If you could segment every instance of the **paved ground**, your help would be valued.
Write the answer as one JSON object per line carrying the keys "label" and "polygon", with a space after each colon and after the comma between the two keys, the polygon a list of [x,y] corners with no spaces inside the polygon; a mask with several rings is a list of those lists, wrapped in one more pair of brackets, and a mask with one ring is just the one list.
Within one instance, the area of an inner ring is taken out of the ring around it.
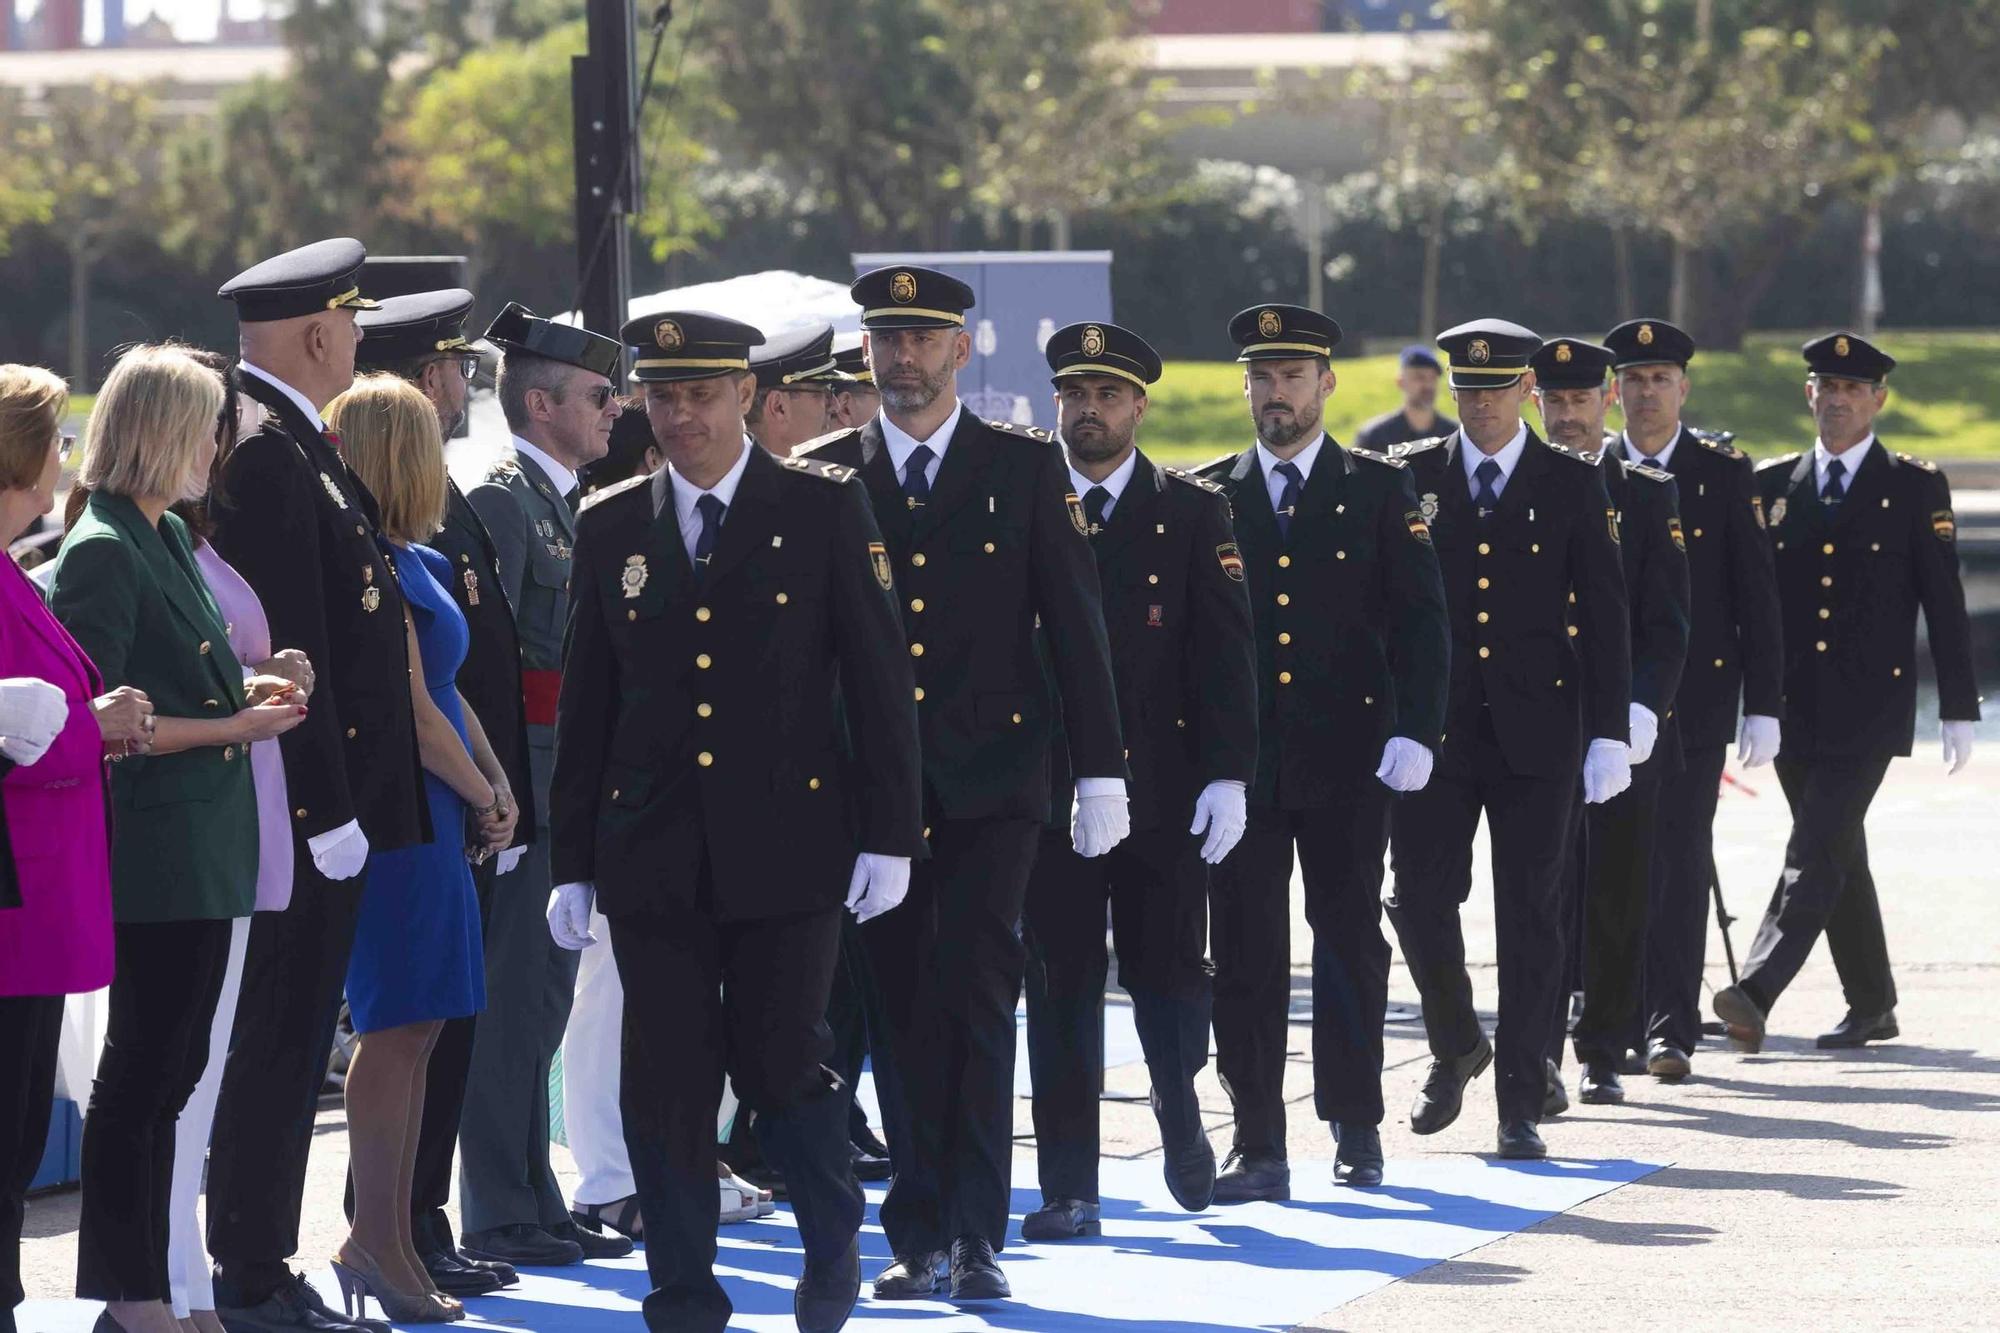
{"label": "paved ground", "polygon": [[[1993,811],[2000,794],[2000,754],[1989,724],[1980,766],[1951,780],[1940,775],[1930,740],[1915,760],[1895,764],[1869,824],[1902,994],[1902,1042],[1843,1057],[1814,1051],[1810,1039],[1843,1009],[1831,967],[1819,953],[1774,1014],[1774,1038],[1756,1058],[1703,1049],[1692,1081],[1673,1088],[1634,1078],[1626,1108],[1582,1108],[1543,1129],[1556,1154],[1673,1161],[1673,1168],[1320,1317],[1308,1329],[1543,1327],[1646,1309],[1684,1327],[2000,1327],[2000,1275],[1992,1261],[2000,1225],[1992,1196],[2000,1161],[2000,1045],[1986,1028],[2000,1004],[2000,838]],[[1719,861],[1743,949],[1779,866],[1785,806],[1768,768],[1725,796],[1718,822]],[[1422,1078],[1425,1054],[1416,1023],[1390,1024],[1385,1147],[1392,1161],[1430,1154],[1491,1151],[1491,1077],[1475,1083],[1460,1123],[1431,1140],[1412,1137],[1400,1115]],[[23,1259],[29,1296],[62,1296],[73,1281],[76,1203],[73,1193],[31,1203]],[[304,1250],[324,1257],[342,1235],[339,1202],[347,1155],[340,1113],[328,1110],[316,1145]],[[1291,1155],[1295,1161],[1330,1159],[1331,1141],[1312,1115],[1304,1026],[1293,1027]],[[1468,946],[1481,1005],[1493,1003],[1491,915],[1483,882],[1468,910]],[[1147,1156],[1154,1134],[1144,1107],[1106,1102],[1106,1153]],[[1227,1146],[1227,1104],[1210,1070],[1203,1087],[1218,1145]],[[1114,1070],[1110,1090],[1144,1093],[1142,1069]],[[1301,993],[1308,936],[1301,917],[1293,927]],[[1710,983],[1727,983],[1719,946],[1711,947]],[[1399,964],[1392,999],[1415,1001]],[[1254,1292],[1244,1292],[1244,1325],[1258,1324]]]}

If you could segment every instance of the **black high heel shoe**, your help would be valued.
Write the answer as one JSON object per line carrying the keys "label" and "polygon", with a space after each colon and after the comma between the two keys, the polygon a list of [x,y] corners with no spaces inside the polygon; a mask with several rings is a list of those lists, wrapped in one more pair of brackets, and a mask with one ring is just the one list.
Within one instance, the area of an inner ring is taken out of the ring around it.
{"label": "black high heel shoe", "polygon": [[381,1273],[378,1262],[350,1240],[331,1264],[342,1296],[344,1312],[351,1318],[358,1318],[365,1313],[365,1300],[372,1295],[390,1321],[400,1323],[456,1322],[465,1318],[465,1310],[460,1302],[427,1289],[407,1293],[391,1287]]}

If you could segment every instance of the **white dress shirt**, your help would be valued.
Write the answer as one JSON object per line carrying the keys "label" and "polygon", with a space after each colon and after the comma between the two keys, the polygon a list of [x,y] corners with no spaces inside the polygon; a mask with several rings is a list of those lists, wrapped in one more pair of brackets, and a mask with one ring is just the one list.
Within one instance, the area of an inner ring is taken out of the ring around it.
{"label": "white dress shirt", "polygon": [[703,490],[693,485],[669,463],[668,468],[677,518],[683,544],[692,563],[702,526],[697,511],[698,500],[705,495],[714,495],[726,507],[722,522],[726,522],[726,512],[748,463],[750,452],[755,446],[746,434],[738,458],[729,471],[711,488]]}
{"label": "white dress shirt", "polygon": [[1299,470],[1301,492],[1309,478],[1317,457],[1327,437],[1322,431],[1311,442],[1289,459],[1280,459],[1259,439],[1255,447],[1264,473],[1271,505],[1274,512],[1280,510],[1287,479],[1275,471],[1280,463],[1289,462]]}
{"label": "white dress shirt", "polygon": [[246,360],[240,360],[238,364],[239,369],[276,388],[298,407],[303,414],[323,433],[327,430],[324,420],[318,409],[295,388],[281,379]]}
{"label": "white dress shirt", "polygon": [[559,497],[567,498],[570,493],[578,484],[577,474],[553,458],[536,445],[516,435],[511,438],[511,445],[517,456],[532,460],[553,485]]}
{"label": "white dress shirt", "polygon": [[1823,494],[1826,488],[1829,463],[1838,458],[1844,466],[1844,472],[1839,482],[1843,499],[1851,487],[1858,471],[1876,442],[1872,430],[1862,441],[1838,455],[1831,453],[1821,440],[1816,439],[1814,449],[1815,491]]}
{"label": "white dress shirt", "polygon": [[1497,454],[1488,455],[1466,438],[1461,455],[1470,495],[1478,495],[1479,483],[1474,474],[1479,466],[1489,458],[1499,465],[1500,475],[1493,481],[1492,490],[1496,499],[1502,494],[1512,474],[1525,452],[1527,437],[1527,426],[1523,421],[1509,442]]}
{"label": "white dress shirt", "polygon": [[1102,518],[1108,520],[1122,493],[1135,473],[1138,454],[1136,449],[1129,453],[1123,463],[1101,482],[1094,482],[1078,471],[1073,464],[1068,467],[1075,493],[1081,498],[1093,487],[1101,487],[1109,494],[1103,510]]}
{"label": "white dress shirt", "polygon": [[925,471],[927,485],[934,485],[945,452],[958,425],[964,409],[962,402],[955,401],[952,413],[931,437],[921,440],[914,438],[895,425],[883,411],[878,413],[885,444],[889,452],[899,486],[905,482],[905,467],[910,456],[919,445],[928,447],[934,456]]}
{"label": "white dress shirt", "polygon": [[1670,470],[1670,461],[1683,430],[1682,423],[1677,420],[1667,443],[1657,454],[1649,456],[1639,449],[1627,432],[1621,432],[1620,441],[1627,461],[1653,466],[1665,470]]}

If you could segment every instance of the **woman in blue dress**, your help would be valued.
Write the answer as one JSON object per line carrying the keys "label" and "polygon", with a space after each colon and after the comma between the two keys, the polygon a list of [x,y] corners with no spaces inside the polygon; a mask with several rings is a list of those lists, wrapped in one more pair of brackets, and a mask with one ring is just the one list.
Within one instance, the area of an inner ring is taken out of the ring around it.
{"label": "woman in blue dress", "polygon": [[501,767],[455,684],[469,642],[465,619],[441,584],[454,576],[445,557],[420,543],[440,530],[447,496],[442,436],[433,407],[420,391],[393,375],[363,377],[329,406],[327,416],[349,464],[380,505],[381,527],[407,608],[412,689],[432,840],[410,848],[371,851],[346,986],[359,1043],[344,1085],[353,1160],[355,1207],[350,1234],[333,1263],[350,1313],[359,1313],[363,1296],[373,1295],[393,1321],[446,1322],[465,1317],[462,1304],[437,1292],[418,1257],[410,1222],[414,1151],[422,1115],[428,1057],[444,1021],[474,1014],[484,1007],[484,966],[478,907],[467,857],[495,854],[512,842],[515,803]]}

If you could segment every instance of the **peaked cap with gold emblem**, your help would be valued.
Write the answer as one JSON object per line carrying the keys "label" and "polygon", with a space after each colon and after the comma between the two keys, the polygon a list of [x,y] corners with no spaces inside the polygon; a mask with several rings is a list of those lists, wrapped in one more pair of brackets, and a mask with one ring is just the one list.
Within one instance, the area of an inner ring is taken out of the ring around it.
{"label": "peaked cap with gold emblem", "polygon": [[1641,318],[1627,321],[1615,327],[1605,335],[1603,342],[1614,354],[1613,370],[1620,370],[1630,367],[1657,364],[1671,364],[1685,368],[1695,354],[1696,345],[1692,337],[1672,323],[1656,318]]}
{"label": "peaked cap with gold emblem", "polygon": [[1560,338],[1546,341],[1530,357],[1529,364],[1536,374],[1537,387],[1545,389],[1590,388],[1603,386],[1606,369],[1613,363],[1614,355],[1608,347],[1575,339]]}
{"label": "peaked cap with gold emblem", "polygon": [[1543,342],[1535,332],[1523,326],[1501,319],[1482,319],[1464,323],[1439,333],[1433,341],[1448,354],[1450,384],[1454,388],[1486,389],[1503,388],[1519,380],[1528,368],[1530,358]]}
{"label": "peaked cap with gold emblem", "polygon": [[892,265],[865,272],[850,285],[850,298],[862,308],[861,327],[870,330],[917,328],[962,328],[965,323],[965,311],[976,305],[976,294],[968,284],[944,272],[914,265]]}
{"label": "peaked cap with gold emblem", "polygon": [[1851,331],[1838,331],[1813,340],[1803,346],[1802,354],[1812,375],[1881,383],[1897,363],[1894,358]]}
{"label": "peaked cap with gold emblem", "polygon": [[1107,375],[1135,384],[1142,390],[1159,379],[1162,371],[1161,357],[1141,336],[1107,321],[1069,324],[1052,334],[1043,350],[1055,383],[1072,376]]}
{"label": "peaked cap with gold emblem", "polygon": [[1303,306],[1274,304],[1249,307],[1237,313],[1229,323],[1229,335],[1239,348],[1238,362],[1329,356],[1342,337],[1340,325],[1329,316]]}
{"label": "peaked cap with gold emblem", "polygon": [[755,326],[705,311],[665,311],[630,319],[621,329],[621,338],[632,351],[632,380],[642,383],[702,379],[750,369],[749,348],[765,344],[765,335]]}

